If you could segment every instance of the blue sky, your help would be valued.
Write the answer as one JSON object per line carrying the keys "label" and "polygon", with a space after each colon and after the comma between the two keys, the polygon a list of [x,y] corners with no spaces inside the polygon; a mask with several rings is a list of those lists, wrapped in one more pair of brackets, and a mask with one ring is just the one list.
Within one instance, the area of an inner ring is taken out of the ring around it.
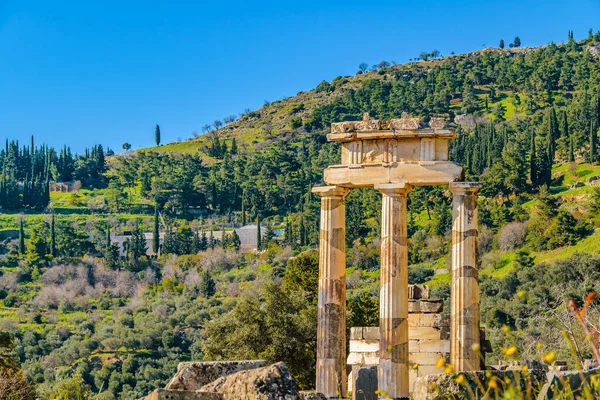
{"label": "blue sky", "polygon": [[160,123],[164,142],[188,138],[205,124],[249,108],[259,108],[265,100],[273,101],[314,87],[322,80],[355,73],[360,62],[377,63],[383,59],[402,63],[424,51],[439,49],[443,55],[475,50],[485,45],[496,46],[502,37],[508,44],[517,34],[525,47],[566,41],[568,30],[574,30],[576,39],[585,37],[589,28],[600,29],[600,0],[540,1],[358,1],[238,2],[104,0],[95,2],[86,1],[0,0],[0,138],[27,140],[33,133],[37,141],[60,147],[65,142],[78,152],[98,142],[121,152],[122,142],[130,142],[136,148],[152,145],[155,124]]}

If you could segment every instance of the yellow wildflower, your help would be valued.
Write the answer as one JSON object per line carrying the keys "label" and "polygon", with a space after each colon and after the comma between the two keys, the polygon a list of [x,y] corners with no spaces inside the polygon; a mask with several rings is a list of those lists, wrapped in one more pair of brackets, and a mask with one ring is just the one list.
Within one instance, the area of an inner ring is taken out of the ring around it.
{"label": "yellow wildflower", "polygon": [[543,356],[543,359],[546,363],[551,364],[555,362],[556,360],[556,353],[553,351],[551,351]]}
{"label": "yellow wildflower", "polygon": [[440,357],[437,362],[436,364],[436,368],[441,368],[445,366],[445,363],[444,358]]}
{"label": "yellow wildflower", "polygon": [[451,364],[447,364],[444,370],[444,371],[446,374],[450,374],[453,373],[453,366]]}
{"label": "yellow wildflower", "polygon": [[462,384],[464,381],[464,375],[461,374],[457,376],[456,381],[457,384]]}
{"label": "yellow wildflower", "polygon": [[508,348],[505,353],[508,356],[514,356],[512,355],[516,354],[517,350],[516,346],[511,346],[513,347]]}

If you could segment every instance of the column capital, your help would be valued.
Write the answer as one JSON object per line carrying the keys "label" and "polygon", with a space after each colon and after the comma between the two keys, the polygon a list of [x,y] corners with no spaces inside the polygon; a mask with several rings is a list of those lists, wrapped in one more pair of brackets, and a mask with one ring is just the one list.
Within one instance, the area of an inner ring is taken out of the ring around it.
{"label": "column capital", "polygon": [[451,182],[449,185],[449,190],[454,194],[477,194],[481,190],[482,186],[482,182]]}
{"label": "column capital", "polygon": [[389,195],[405,195],[409,193],[413,188],[413,186],[404,182],[399,183],[388,183],[378,184],[374,185],[374,188],[384,194]]}
{"label": "column capital", "polygon": [[348,188],[337,186],[316,186],[312,188],[312,193],[313,193],[323,198],[344,198],[351,190]]}

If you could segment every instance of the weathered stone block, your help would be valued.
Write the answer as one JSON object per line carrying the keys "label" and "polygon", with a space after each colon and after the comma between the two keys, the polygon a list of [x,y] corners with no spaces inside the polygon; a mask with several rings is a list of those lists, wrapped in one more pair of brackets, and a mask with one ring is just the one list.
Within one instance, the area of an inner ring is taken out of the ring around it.
{"label": "weathered stone block", "polygon": [[409,339],[424,340],[437,340],[442,339],[440,330],[432,327],[414,327],[409,330]]}
{"label": "weathered stone block", "polygon": [[379,351],[379,340],[350,340],[350,352],[375,352]]}
{"label": "weathered stone block", "polygon": [[144,400],[222,400],[223,396],[219,393],[214,393],[195,391],[179,390],[157,389],[149,395],[144,398]]}
{"label": "weathered stone block", "polygon": [[187,390],[191,391],[198,390],[203,386],[221,377],[246,370],[258,368],[265,366],[265,360],[246,360],[244,361],[225,361],[203,362],[183,362],[178,365],[177,372],[165,388],[175,390]]}
{"label": "weathered stone block", "polygon": [[430,300],[420,300],[419,309],[420,313],[440,313],[443,309],[443,300],[434,300],[428,299]]}
{"label": "weathered stone block", "polygon": [[410,353],[409,356],[409,361],[410,365],[417,364],[420,366],[431,365],[436,365],[439,359],[445,356],[441,353]]}
{"label": "weathered stone block", "polygon": [[428,286],[422,285],[409,285],[408,295],[409,299],[429,299],[430,292],[430,288]]}
{"label": "weathered stone block", "polygon": [[379,353],[377,350],[376,352],[352,353],[351,352],[347,360],[347,364],[352,365],[378,365],[379,361]]}
{"label": "weathered stone block", "polygon": [[350,340],[362,340],[363,338],[363,327],[351,327],[350,332]]}
{"label": "weathered stone block", "polygon": [[416,314],[412,313],[414,314],[409,314],[408,319],[408,323],[409,329],[414,328],[412,327],[417,327],[421,326],[421,314]]}
{"label": "weathered stone block", "polygon": [[409,340],[409,352],[419,352],[419,341],[417,340]]}
{"label": "weathered stone block", "polygon": [[443,300],[422,299],[420,300],[409,300],[408,308],[410,313],[438,313],[442,311],[443,307]]}
{"label": "weathered stone block", "polygon": [[419,352],[425,352],[450,353],[450,340],[423,340],[419,342]]}
{"label": "weathered stone block", "polygon": [[379,327],[364,327],[363,330],[363,339],[368,340],[379,340],[380,338]]}
{"label": "weathered stone block", "polygon": [[227,376],[222,377],[211,383],[202,387],[201,391],[219,393],[223,395],[223,400],[236,400],[243,399],[247,400],[296,399],[298,394],[294,379],[290,374],[285,364],[280,362],[267,367],[260,368],[238,372]]}
{"label": "weathered stone block", "polygon": [[436,327],[434,328],[449,327],[450,325],[450,315],[434,314],[415,314],[419,316],[419,326],[424,327]]}
{"label": "weathered stone block", "polygon": [[353,385],[352,400],[377,400],[378,397],[376,393],[378,387],[377,382],[377,367],[372,366],[370,367],[362,367],[357,369],[353,376],[354,381]]}

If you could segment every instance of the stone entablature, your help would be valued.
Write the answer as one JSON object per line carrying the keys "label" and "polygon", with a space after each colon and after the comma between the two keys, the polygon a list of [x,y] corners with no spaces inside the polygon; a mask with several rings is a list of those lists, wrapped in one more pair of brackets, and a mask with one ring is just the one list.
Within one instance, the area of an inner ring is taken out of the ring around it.
{"label": "stone entablature", "polygon": [[328,140],[341,143],[341,164],[327,167],[324,173],[324,180],[329,185],[348,187],[370,187],[380,184],[402,182],[413,185],[444,185],[462,178],[462,167],[448,160],[448,141],[456,137],[455,128],[445,127],[445,117],[433,117],[429,122],[429,127],[423,127],[422,118],[403,118],[387,120],[374,120],[366,113],[362,121],[350,122],[343,122],[332,124],[332,133],[327,136]]}

